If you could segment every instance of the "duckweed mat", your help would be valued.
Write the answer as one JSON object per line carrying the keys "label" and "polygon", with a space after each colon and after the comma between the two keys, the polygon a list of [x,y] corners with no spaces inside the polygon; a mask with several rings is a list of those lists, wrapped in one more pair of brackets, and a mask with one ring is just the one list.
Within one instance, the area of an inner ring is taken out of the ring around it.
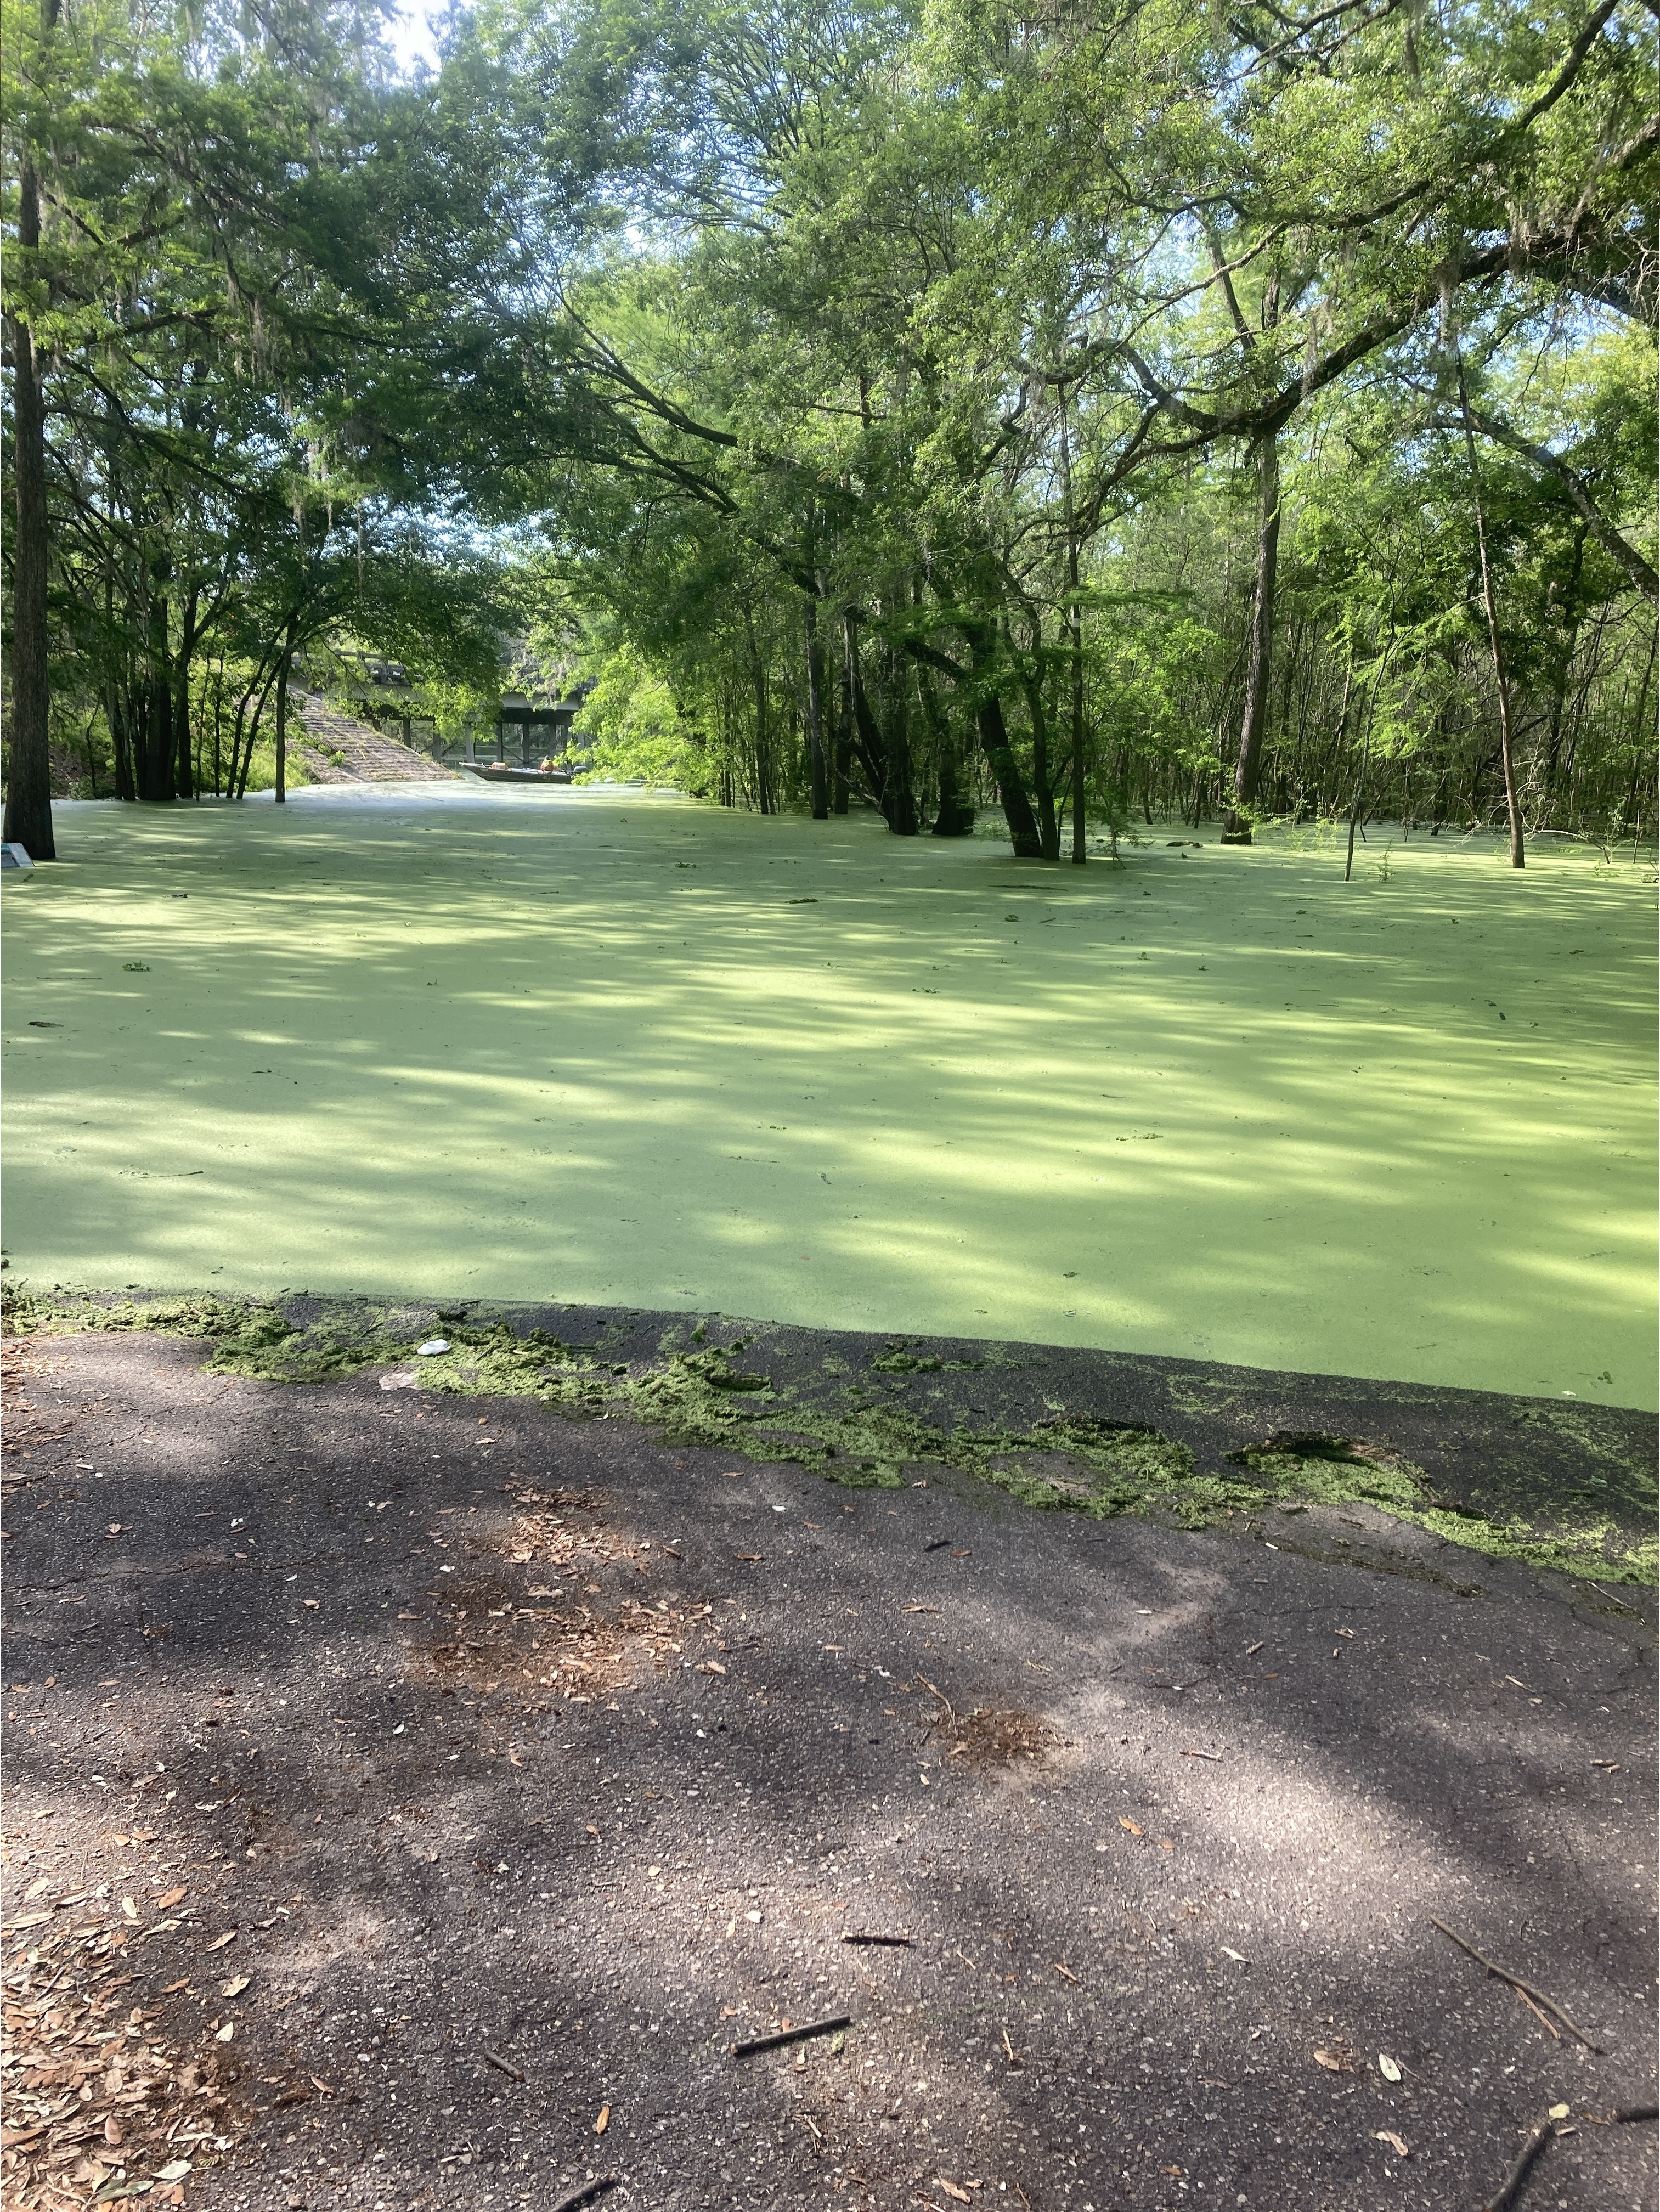
{"label": "duckweed mat", "polygon": [[1229,848],[1161,826],[1085,870],[1013,862],[998,839],[893,839],[875,817],[751,817],[648,793],[444,785],[312,787],[286,806],[63,807],[58,863],[4,890],[6,1237],[10,1273],[34,1284],[192,1285],[253,1299],[290,1287],[759,1315],[810,1328],[921,1330],[1652,1408],[1656,1404],[1653,867],[1548,849],[1517,876],[1492,839],[1393,838],[1375,830],[1346,884],[1341,841],[1300,830]]}
{"label": "duckweed mat", "polygon": [[[1192,1530],[1225,1525],[1300,1550],[1292,1517],[1320,1507],[1358,1510],[1357,1528],[1415,1530],[1433,1541],[1603,1584],[1652,1584],[1657,1579],[1656,1421],[1644,1413],[1578,1403],[1034,1345],[818,1330],[731,1318],[577,1305],[402,1303],[295,1293],[272,1299],[11,1290],[5,1302],[13,1333],[131,1330],[211,1340],[216,1370],[307,1386],[379,1370],[387,1387],[483,1397],[527,1396],[571,1419],[634,1418],[673,1444],[712,1447],[757,1462],[801,1464],[847,1487],[889,1489],[940,1480],[1033,1510],[1151,1516]],[[1336,1556],[1469,1587],[1443,1570],[1392,1564],[1340,1536]]]}

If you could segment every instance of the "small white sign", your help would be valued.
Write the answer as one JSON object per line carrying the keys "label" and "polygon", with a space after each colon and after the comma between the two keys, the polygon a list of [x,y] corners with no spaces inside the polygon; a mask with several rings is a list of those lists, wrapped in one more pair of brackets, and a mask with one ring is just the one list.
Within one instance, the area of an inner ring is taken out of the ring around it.
{"label": "small white sign", "polygon": [[9,842],[0,844],[0,872],[19,872],[27,873],[33,872],[34,864],[27,850],[21,843]]}

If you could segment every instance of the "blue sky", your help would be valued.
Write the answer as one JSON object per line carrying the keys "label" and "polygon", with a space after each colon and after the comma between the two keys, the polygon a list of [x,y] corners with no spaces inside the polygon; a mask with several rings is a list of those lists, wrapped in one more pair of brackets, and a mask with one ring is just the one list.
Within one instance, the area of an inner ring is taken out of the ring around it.
{"label": "blue sky", "polygon": [[386,34],[401,72],[407,74],[417,63],[423,61],[435,66],[438,44],[434,26],[441,11],[437,5],[425,5],[425,0],[414,0],[412,3],[387,16]]}

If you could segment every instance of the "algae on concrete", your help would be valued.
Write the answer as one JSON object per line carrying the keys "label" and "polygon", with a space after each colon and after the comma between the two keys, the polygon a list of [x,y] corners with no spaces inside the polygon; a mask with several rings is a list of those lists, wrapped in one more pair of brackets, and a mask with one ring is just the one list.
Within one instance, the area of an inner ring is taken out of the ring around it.
{"label": "algae on concrete", "polygon": [[[1389,1449],[1335,1435],[1284,1433],[1226,1454],[1227,1472],[1201,1469],[1189,1444],[1152,1427],[1056,1404],[1021,1426],[931,1414],[896,1393],[946,1374],[981,1376],[1001,1365],[1015,1368],[1034,1347],[996,1346],[968,1358],[889,1344],[858,1366],[839,1355],[814,1359],[809,1383],[778,1382],[752,1359],[757,1339],[744,1332],[708,1341],[720,1316],[672,1322],[642,1354],[629,1316],[615,1316],[575,1340],[513,1316],[300,1296],[285,1302],[11,1291],[4,1294],[6,1324],[12,1333],[134,1328],[212,1340],[212,1370],[285,1383],[319,1383],[391,1368],[419,1389],[476,1397],[526,1396],[573,1419],[627,1415],[650,1426],[670,1445],[711,1448],[759,1463],[794,1462],[848,1488],[897,1489],[917,1479],[970,1478],[1033,1509],[1076,1511],[1095,1518],[1149,1515],[1183,1528],[1257,1526],[1269,1509],[1363,1505],[1465,1548],[1596,1582],[1654,1583],[1660,1564],[1653,1534],[1654,1480],[1647,1466],[1575,1438],[1589,1465],[1606,1470],[1552,1498],[1500,1512],[1438,1492],[1421,1468]],[[449,1351],[423,1359],[415,1348],[441,1325]]]}

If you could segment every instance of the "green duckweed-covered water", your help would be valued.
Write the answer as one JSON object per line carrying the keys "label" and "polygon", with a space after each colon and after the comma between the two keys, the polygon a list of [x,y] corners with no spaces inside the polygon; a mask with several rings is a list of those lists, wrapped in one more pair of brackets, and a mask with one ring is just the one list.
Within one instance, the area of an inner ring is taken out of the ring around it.
{"label": "green duckweed-covered water", "polygon": [[7,1245],[13,1282],[547,1299],[740,1313],[825,1326],[1073,1344],[1650,1407],[1655,1403],[1652,872],[1547,851],[1516,877],[1491,847],[1420,840],[1363,848],[1350,885],[1331,846],[1131,849],[1122,869],[1017,864],[990,839],[895,841],[868,817],[824,824],[729,814],[641,792],[442,787],[306,791],[288,807],[63,808],[59,863],[5,890]]}

